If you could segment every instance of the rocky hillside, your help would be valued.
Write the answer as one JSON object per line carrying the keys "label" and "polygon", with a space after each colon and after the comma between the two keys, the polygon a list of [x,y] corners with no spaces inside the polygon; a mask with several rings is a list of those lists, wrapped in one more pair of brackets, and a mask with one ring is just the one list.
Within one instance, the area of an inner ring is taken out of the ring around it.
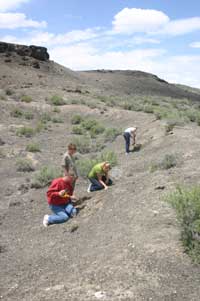
{"label": "rocky hillside", "polygon": [[9,88],[26,92],[26,88],[30,90],[34,87],[37,87],[38,95],[42,93],[55,90],[65,95],[74,91],[79,91],[90,93],[94,96],[101,95],[119,97],[139,95],[137,96],[160,96],[181,99],[185,98],[195,102],[200,100],[199,94],[193,89],[171,84],[159,78],[155,75],[139,71],[101,70],[80,72],[76,72],[62,66],[50,60],[46,47],[17,45],[0,42],[0,61],[1,67],[0,82],[1,88]]}
{"label": "rocky hillside", "polygon": [[125,71],[101,70],[92,71],[82,72],[81,74],[85,76],[87,80],[87,82],[94,86],[100,88],[104,95],[105,91],[111,95],[130,95],[161,96],[177,98],[187,98],[193,100],[200,100],[200,97],[191,91],[188,91],[177,86],[169,83],[152,74],[147,73],[139,71],[133,71],[129,70]]}
{"label": "rocky hillside", "polygon": [[[16,300],[58,300],[87,301],[104,300],[113,301],[172,300],[199,301],[200,292],[199,265],[193,263],[190,257],[185,253],[180,238],[181,229],[173,210],[164,200],[166,194],[174,190],[177,184],[188,185],[199,183],[199,163],[200,133],[198,122],[175,123],[169,128],[168,120],[156,118],[154,114],[124,108],[109,102],[113,96],[121,101],[126,95],[127,101],[134,98],[134,87],[145,101],[152,97],[151,93],[156,93],[156,109],[160,108],[161,103],[169,110],[168,96],[175,110],[179,104],[185,111],[194,102],[194,114],[199,111],[197,93],[188,92],[162,81],[155,76],[139,72],[126,71],[107,71],[75,72],[48,60],[40,60],[26,54],[22,56],[10,50],[9,58],[5,52],[0,52],[0,173],[1,183],[0,218],[1,235],[0,246],[0,269],[1,273],[0,288],[0,298],[7,301]],[[51,173],[60,167],[61,158],[66,149],[66,145],[72,141],[76,141],[78,148],[77,160],[81,173],[85,166],[83,162],[109,152],[116,155],[118,164],[114,166],[111,173],[114,183],[108,190],[95,193],[87,193],[88,180],[80,175],[75,192],[79,199],[78,205],[79,215],[65,224],[44,228],[42,222],[44,214],[49,213],[45,195],[48,186],[42,185],[42,169],[52,167]],[[122,130],[131,125],[138,127],[137,142],[142,147],[137,151],[131,152],[129,156],[125,156]],[[86,129],[82,124],[74,125],[72,121],[74,115],[79,115],[83,121],[96,120],[95,126],[102,131],[92,132]],[[174,160],[169,169],[165,167],[164,161],[170,156]],[[40,187],[32,185],[38,174]],[[33,62],[38,62],[39,68],[33,67]],[[150,93],[143,94],[146,88]],[[188,93],[186,101],[184,93]]]}

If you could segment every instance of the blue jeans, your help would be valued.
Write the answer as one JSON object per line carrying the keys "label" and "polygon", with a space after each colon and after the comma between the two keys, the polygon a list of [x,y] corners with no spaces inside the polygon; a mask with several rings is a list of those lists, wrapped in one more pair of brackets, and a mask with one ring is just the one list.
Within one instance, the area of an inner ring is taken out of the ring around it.
{"label": "blue jeans", "polygon": [[[95,191],[104,189],[104,187],[97,179],[93,178],[89,178],[90,181],[92,185],[91,184],[90,191]],[[105,185],[109,186],[113,184],[111,183],[113,183],[111,179],[109,179],[107,184]],[[103,176],[102,179],[102,180],[105,184],[106,179],[107,178]]]}
{"label": "blue jeans", "polygon": [[130,141],[130,137],[131,137],[130,133],[127,132],[126,134],[126,131],[123,135],[123,136],[125,140],[125,147],[126,153],[129,153]]}
{"label": "blue jeans", "polygon": [[49,215],[48,219],[48,223],[51,224],[57,224],[66,222],[72,216],[77,214],[77,209],[73,207],[74,206],[70,203],[69,203],[65,205],[49,205],[54,214],[55,215]]}

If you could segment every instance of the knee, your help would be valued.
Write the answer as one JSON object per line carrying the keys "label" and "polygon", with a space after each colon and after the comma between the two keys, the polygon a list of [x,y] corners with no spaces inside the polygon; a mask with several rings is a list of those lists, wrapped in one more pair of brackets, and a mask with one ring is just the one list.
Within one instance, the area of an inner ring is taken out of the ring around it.
{"label": "knee", "polygon": [[66,222],[69,218],[68,214],[66,213],[67,214],[63,213],[60,215],[60,216],[63,222]]}

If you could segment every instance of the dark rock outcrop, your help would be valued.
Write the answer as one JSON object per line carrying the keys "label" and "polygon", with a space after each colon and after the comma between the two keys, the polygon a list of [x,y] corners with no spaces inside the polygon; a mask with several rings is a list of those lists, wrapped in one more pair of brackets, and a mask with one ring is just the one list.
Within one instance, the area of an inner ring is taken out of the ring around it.
{"label": "dark rock outcrop", "polygon": [[49,59],[49,55],[47,51],[47,48],[38,46],[33,46],[35,45],[28,46],[15,44],[3,42],[0,42],[0,53],[5,53],[6,56],[9,56],[9,53],[14,52],[21,56],[27,56],[32,57],[39,60],[44,61],[48,61]]}

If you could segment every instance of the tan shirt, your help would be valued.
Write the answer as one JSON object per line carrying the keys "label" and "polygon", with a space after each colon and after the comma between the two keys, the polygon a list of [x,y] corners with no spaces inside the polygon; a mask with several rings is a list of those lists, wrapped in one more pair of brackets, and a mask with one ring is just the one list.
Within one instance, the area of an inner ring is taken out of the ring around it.
{"label": "tan shirt", "polygon": [[75,159],[71,156],[70,155],[67,151],[63,156],[62,163],[62,167],[66,169],[68,172],[69,170],[74,172],[75,176],[78,177],[78,174],[77,169],[75,163]]}

